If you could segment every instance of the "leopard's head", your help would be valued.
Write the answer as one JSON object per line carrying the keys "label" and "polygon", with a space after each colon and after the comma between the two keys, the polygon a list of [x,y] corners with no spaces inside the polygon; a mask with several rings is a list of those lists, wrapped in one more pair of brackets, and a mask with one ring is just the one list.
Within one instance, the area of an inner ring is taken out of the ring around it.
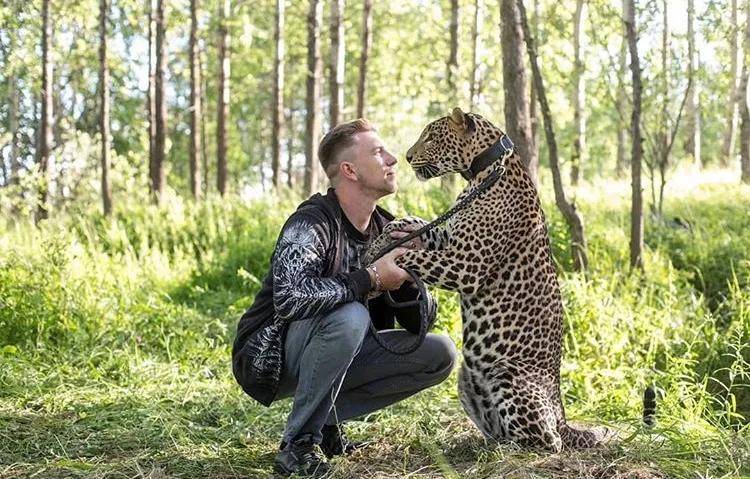
{"label": "leopard's head", "polygon": [[460,108],[454,108],[451,114],[434,121],[426,126],[417,142],[407,151],[406,158],[420,180],[425,180],[443,175],[452,172],[459,172],[469,168],[473,159],[480,153],[491,146],[498,139],[502,136],[503,132],[478,114],[462,112]]}

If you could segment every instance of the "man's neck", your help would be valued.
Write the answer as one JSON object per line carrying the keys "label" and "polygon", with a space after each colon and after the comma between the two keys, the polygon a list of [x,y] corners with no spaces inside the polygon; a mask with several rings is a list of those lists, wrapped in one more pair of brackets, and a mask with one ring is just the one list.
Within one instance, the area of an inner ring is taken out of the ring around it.
{"label": "man's neck", "polygon": [[367,229],[373,212],[376,206],[376,199],[356,189],[340,185],[334,188],[340,205],[349,222],[359,231],[364,233]]}

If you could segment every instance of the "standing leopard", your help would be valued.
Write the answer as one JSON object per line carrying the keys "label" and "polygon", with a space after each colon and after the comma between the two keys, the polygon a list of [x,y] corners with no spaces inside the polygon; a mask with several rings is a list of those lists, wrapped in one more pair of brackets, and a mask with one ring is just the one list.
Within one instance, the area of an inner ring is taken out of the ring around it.
{"label": "standing leopard", "polygon": [[[611,435],[606,428],[580,429],[567,424],[560,391],[563,310],[560,291],[551,254],[545,218],[534,184],[516,153],[504,159],[505,174],[485,192],[441,226],[422,235],[422,249],[409,250],[397,259],[397,265],[413,270],[428,285],[460,293],[464,360],[459,373],[459,395],[462,406],[481,432],[489,437],[558,452],[563,448],[592,448]],[[482,116],[456,109],[450,115],[429,123],[405,157],[421,181],[453,172],[462,173],[469,181],[457,202],[480,185],[502,158],[478,172],[471,166],[476,157],[497,144],[505,134]],[[425,221],[415,218],[406,218],[389,224],[368,251],[372,254],[391,241],[390,232],[423,225]]]}

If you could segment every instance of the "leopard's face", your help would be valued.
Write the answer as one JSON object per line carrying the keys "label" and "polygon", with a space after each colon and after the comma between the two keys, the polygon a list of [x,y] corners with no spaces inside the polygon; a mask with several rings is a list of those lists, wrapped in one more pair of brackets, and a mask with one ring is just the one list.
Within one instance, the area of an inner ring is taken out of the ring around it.
{"label": "leopard's face", "polygon": [[454,172],[458,172],[468,169],[474,157],[497,140],[503,133],[489,122],[479,115],[472,113],[465,113],[456,107],[451,114],[434,121],[426,126],[417,142],[407,151],[406,158],[418,177],[422,181]]}

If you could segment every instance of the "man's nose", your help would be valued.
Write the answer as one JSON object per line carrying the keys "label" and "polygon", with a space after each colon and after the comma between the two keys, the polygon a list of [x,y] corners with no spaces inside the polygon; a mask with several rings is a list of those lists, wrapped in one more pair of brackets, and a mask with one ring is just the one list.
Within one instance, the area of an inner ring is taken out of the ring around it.
{"label": "man's nose", "polygon": [[387,165],[390,166],[396,163],[397,163],[397,158],[391,154],[389,153],[387,153]]}

